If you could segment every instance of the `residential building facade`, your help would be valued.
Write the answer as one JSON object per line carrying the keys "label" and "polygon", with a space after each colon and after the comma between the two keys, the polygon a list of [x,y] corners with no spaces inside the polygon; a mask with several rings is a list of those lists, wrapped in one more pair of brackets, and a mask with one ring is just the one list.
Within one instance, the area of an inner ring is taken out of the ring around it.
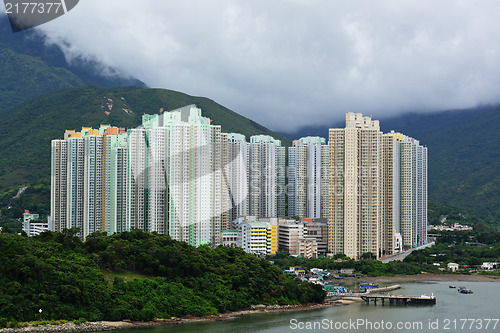
{"label": "residential building facade", "polygon": [[281,146],[281,141],[266,135],[259,135],[250,137],[249,152],[249,215],[263,217],[276,217],[285,215],[285,148]]}
{"label": "residential building facade", "polygon": [[402,238],[403,247],[413,247],[427,242],[427,148],[420,145],[419,141],[402,134],[393,132],[384,134],[380,131],[379,122],[361,114],[350,113],[346,115],[346,127],[330,129],[329,136],[330,163],[329,172],[330,188],[328,226],[329,240],[328,248],[331,253],[343,253],[350,257],[357,259],[367,252],[371,252],[377,257],[394,253],[395,249],[400,247],[398,236]]}
{"label": "residential building facade", "polygon": [[303,218],[314,218],[327,217],[327,210],[328,202],[327,197],[329,185],[327,168],[329,160],[328,155],[328,147],[325,143],[325,139],[318,137],[305,137],[298,140],[293,141],[293,146],[288,148],[289,155],[288,176],[288,215]]}
{"label": "residential building facade", "polygon": [[[244,135],[236,133],[221,133],[221,127],[202,115],[198,107],[191,105],[157,115],[142,115],[142,126],[127,130],[103,124],[97,129],[85,127],[80,131],[66,130],[63,139],[51,140],[51,228],[57,232],[67,228],[77,228],[82,239],[94,232],[114,233],[136,229],[170,235],[174,239],[196,246],[203,245],[235,244],[235,229],[241,237],[248,231],[248,238],[236,241],[253,253],[275,253],[277,248],[295,255],[300,253],[299,238],[316,239],[303,242],[307,249],[314,249],[315,256],[340,253],[356,259],[368,251],[378,257],[427,243],[427,150],[419,141],[400,133],[382,133],[378,121],[359,114],[347,113],[345,128],[330,128],[328,144],[322,137],[305,137],[295,141],[288,149],[288,172],[285,162],[285,150],[280,141],[266,135],[253,135],[248,143]],[[245,220],[245,216],[254,216],[267,223],[265,249],[258,247],[260,239],[251,237],[252,221]],[[276,223],[276,219],[285,215],[302,217],[307,223]],[[288,215],[285,199],[288,186]],[[241,220],[247,224],[243,233]]]}

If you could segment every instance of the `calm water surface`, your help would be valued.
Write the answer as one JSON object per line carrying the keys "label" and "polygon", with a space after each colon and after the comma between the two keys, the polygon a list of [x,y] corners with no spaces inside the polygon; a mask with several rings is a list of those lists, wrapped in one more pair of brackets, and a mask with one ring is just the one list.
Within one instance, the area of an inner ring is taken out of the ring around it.
{"label": "calm water surface", "polygon": [[[413,295],[417,296],[434,293],[437,299],[437,304],[433,306],[411,306],[371,304],[362,303],[322,309],[296,312],[250,315],[231,321],[176,325],[147,329],[139,329],[123,331],[119,333],[170,333],[203,332],[209,333],[286,332],[314,331],[325,332],[486,332],[500,332],[500,283],[496,282],[425,282],[400,284],[403,288],[390,293],[398,295]],[[456,289],[449,289],[450,284],[457,286],[464,286],[472,290],[473,294],[459,294]],[[496,328],[494,320],[489,322],[484,319],[497,319]]]}

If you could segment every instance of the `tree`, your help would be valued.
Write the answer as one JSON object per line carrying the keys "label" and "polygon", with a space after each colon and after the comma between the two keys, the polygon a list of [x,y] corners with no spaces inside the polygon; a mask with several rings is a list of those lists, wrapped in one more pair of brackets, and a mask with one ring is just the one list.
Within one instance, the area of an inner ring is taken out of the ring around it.
{"label": "tree", "polygon": [[366,252],[362,254],[361,259],[366,259],[368,260],[375,259],[375,255],[373,253],[369,252]]}
{"label": "tree", "polygon": [[6,234],[13,234],[14,232],[7,226],[3,226],[1,229],[1,233]]}

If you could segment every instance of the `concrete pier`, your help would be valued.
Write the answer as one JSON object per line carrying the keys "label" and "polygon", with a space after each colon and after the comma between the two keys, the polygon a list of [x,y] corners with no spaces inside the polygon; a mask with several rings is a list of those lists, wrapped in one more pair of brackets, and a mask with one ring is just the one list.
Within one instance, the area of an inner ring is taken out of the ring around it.
{"label": "concrete pier", "polygon": [[369,304],[371,301],[376,305],[378,300],[382,302],[382,306],[386,301],[389,304],[393,304],[416,305],[436,305],[436,299],[433,295],[429,296],[400,296],[384,295],[371,294],[367,295],[364,295],[360,297]]}
{"label": "concrete pier", "polygon": [[399,289],[402,287],[399,285],[392,285],[392,286],[377,288],[375,288],[367,289],[365,294],[371,294],[379,292],[385,292],[394,290]]}

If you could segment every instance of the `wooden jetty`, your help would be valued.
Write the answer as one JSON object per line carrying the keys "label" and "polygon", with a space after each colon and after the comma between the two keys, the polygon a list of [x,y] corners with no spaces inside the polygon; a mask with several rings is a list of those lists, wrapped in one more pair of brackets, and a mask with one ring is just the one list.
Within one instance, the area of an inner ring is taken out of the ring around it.
{"label": "wooden jetty", "polygon": [[388,304],[394,304],[417,305],[436,305],[436,299],[434,295],[428,296],[423,295],[421,296],[405,296],[383,295],[370,294],[368,295],[364,295],[360,296],[364,301],[368,303],[373,302],[376,306],[377,301],[381,301],[383,305],[387,301]]}

